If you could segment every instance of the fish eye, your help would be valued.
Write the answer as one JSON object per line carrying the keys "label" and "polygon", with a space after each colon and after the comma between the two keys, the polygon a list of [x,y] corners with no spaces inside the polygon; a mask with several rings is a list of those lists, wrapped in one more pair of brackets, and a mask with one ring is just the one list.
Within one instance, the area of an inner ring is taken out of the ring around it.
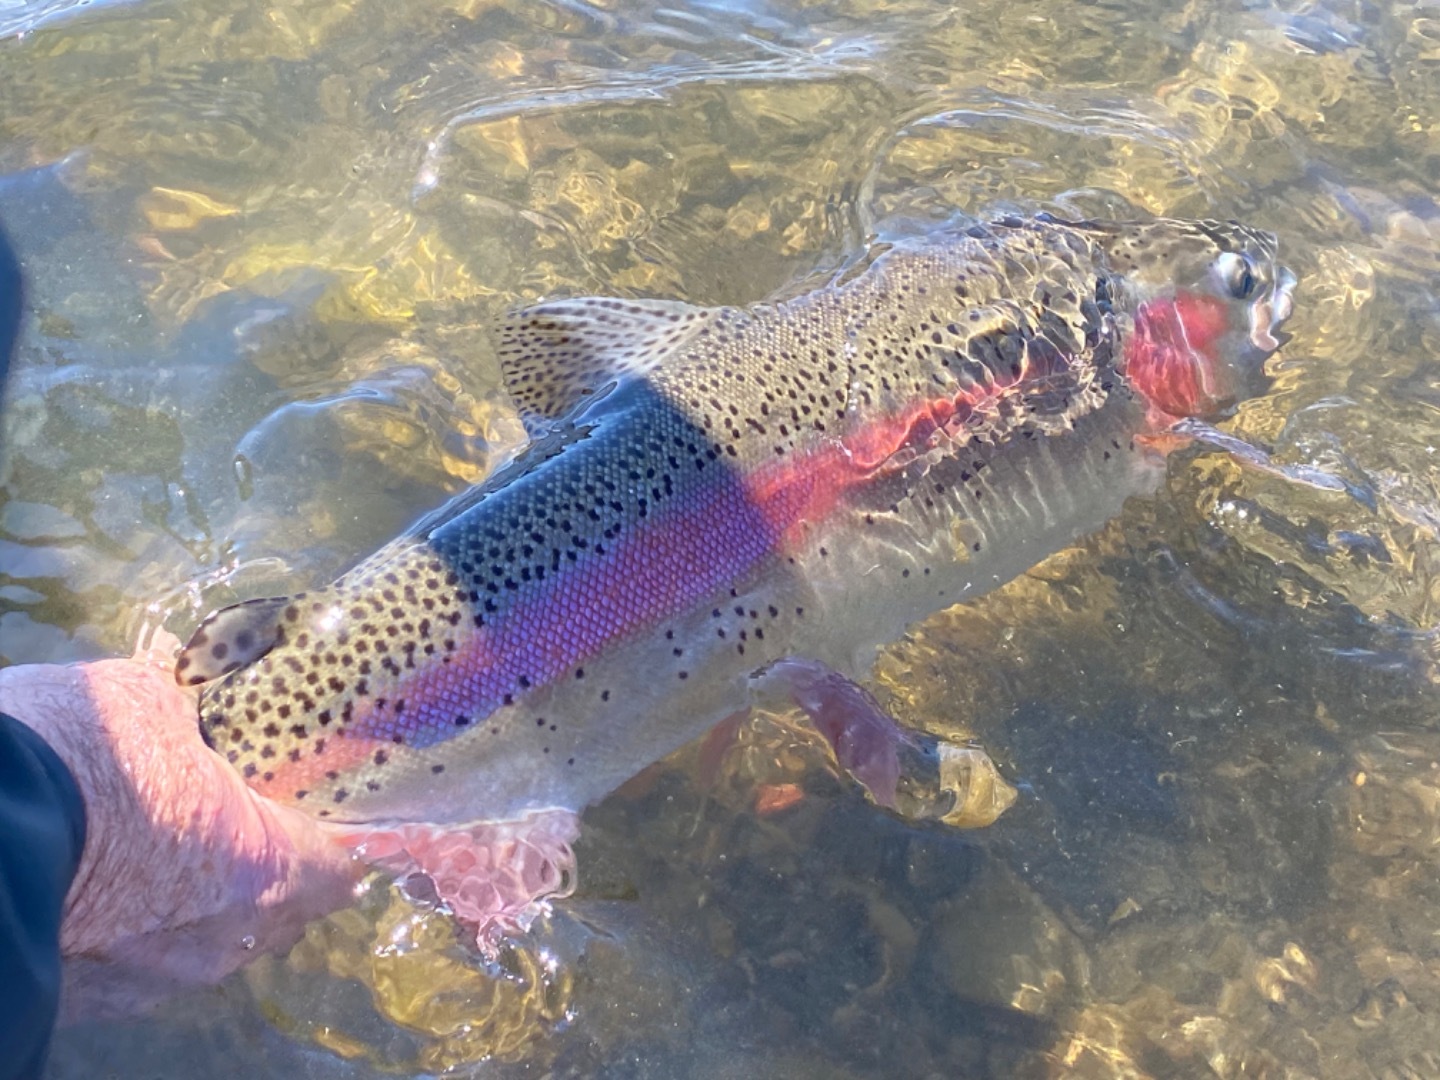
{"label": "fish eye", "polygon": [[1214,266],[1220,281],[1234,298],[1241,300],[1249,298],[1255,290],[1256,280],[1251,259],[1244,254],[1233,252],[1224,252],[1215,259]]}

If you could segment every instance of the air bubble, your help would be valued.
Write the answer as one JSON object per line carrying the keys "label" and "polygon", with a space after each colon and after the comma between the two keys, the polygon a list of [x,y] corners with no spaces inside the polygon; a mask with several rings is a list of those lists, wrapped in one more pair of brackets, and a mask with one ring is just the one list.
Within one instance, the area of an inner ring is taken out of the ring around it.
{"label": "air bubble", "polygon": [[242,501],[248,501],[254,493],[254,485],[253,466],[249,459],[243,454],[236,454],[233,463],[233,471],[236,479],[239,496]]}

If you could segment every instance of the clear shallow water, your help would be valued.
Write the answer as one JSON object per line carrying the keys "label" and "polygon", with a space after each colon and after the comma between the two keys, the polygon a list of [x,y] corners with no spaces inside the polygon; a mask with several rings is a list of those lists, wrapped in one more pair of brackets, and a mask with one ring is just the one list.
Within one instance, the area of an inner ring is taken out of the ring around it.
{"label": "clear shallow water", "polygon": [[[1440,736],[1434,701],[1440,372],[1436,366],[1440,23],[1423,4],[886,3],[142,3],[0,6],[0,211],[26,262],[33,312],[9,389],[0,540],[0,656],[7,662],[72,659],[128,651],[142,625],[164,618],[178,631],[231,597],[288,590],[326,578],[513,452],[519,441],[483,328],[500,311],[538,295],[600,293],[746,303],[830,273],[872,241],[999,210],[1234,216],[1275,230],[1303,284],[1273,393],[1243,409],[1234,431],[1350,483],[1331,493],[1246,470],[1217,452],[1176,458],[1163,493],[1000,593],[932,619],[882,658],[876,688],[909,723],[981,738],[1023,797],[988,831],[917,829],[873,811],[782,723],[755,728],[716,791],[699,790],[688,755],[649,773],[587,816],[579,893],[493,971],[463,952],[445,921],[379,887],[357,908],[316,926],[297,952],[143,1020],[78,1028],[58,1040],[54,1076],[525,1074],[648,1076],[1439,1076]],[[800,783],[806,797],[778,813],[755,813],[760,784]]]}

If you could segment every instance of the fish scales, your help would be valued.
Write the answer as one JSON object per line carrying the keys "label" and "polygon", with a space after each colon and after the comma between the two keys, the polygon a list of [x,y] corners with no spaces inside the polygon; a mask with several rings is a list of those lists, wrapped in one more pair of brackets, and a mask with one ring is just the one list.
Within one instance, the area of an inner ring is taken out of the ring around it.
{"label": "fish scales", "polygon": [[[1132,226],[1012,219],[892,248],[846,281],[779,303],[744,309],[613,299],[555,301],[518,313],[499,332],[498,351],[515,399],[538,437],[514,463],[321,591],[227,608],[202,626],[180,660],[176,677],[204,686],[201,731],[262,792],[340,822],[505,820],[539,808],[580,809],[746,703],[750,676],[772,660],[802,654],[858,676],[881,644],[924,615],[999,585],[1113,515],[1127,496],[1155,486],[1159,458],[1133,438],[1157,426],[1157,401],[1184,400],[1197,415],[1242,395],[1219,362],[1194,375],[1180,361],[1263,336],[1289,313],[1289,282],[1273,262],[1274,238],[1239,226],[1169,222]],[[1237,285],[1214,267],[1239,251],[1253,280],[1245,297],[1211,295]]]}

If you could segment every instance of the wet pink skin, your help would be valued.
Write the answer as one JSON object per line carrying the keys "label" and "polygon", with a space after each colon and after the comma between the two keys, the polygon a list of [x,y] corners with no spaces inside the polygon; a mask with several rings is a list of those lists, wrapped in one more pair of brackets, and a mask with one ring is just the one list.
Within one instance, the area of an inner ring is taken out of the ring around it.
{"label": "wet pink skin", "polygon": [[65,903],[60,946],[66,960],[64,1014],[70,1018],[132,1012],[187,987],[214,983],[261,953],[284,951],[298,939],[307,921],[348,903],[364,866],[309,817],[259,796],[198,737],[196,699],[175,686],[168,647],[147,655],[67,666],[25,665],[0,670],[0,708],[37,731],[70,767],[86,802],[88,835],[79,870]]}
{"label": "wet pink skin", "polygon": [[[70,767],[87,805],[87,841],[77,876],[65,902],[60,948],[66,960],[64,1014],[68,1019],[132,1013],[189,987],[214,984],[260,954],[287,951],[310,921],[348,903],[368,863],[402,876],[421,872],[486,953],[505,936],[525,930],[551,897],[567,895],[575,881],[572,845],[580,820],[566,810],[541,811],[517,822],[438,827],[414,823],[383,828],[327,825],[260,795],[199,739],[195,694],[177,687],[172,672],[175,640],[167,638],[142,655],[67,666],[27,665],[0,670],[0,708],[37,731]],[[896,774],[893,724],[858,687],[813,665],[790,660],[774,671],[835,747],[839,760],[886,806],[894,803]]]}

